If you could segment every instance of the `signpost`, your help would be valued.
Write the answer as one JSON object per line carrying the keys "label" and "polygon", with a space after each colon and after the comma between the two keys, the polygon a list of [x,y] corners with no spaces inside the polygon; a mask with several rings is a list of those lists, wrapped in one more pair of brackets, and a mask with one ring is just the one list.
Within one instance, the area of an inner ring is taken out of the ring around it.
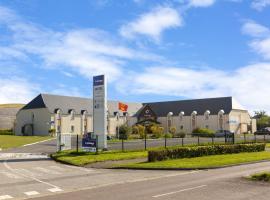
{"label": "signpost", "polygon": [[94,76],[93,79],[93,131],[96,136],[98,136],[98,140],[97,147],[103,149],[107,149],[107,84],[105,75],[101,75],[97,76]]}
{"label": "signpost", "polygon": [[82,140],[82,148],[86,151],[93,152],[97,152],[97,141],[96,139],[92,139],[89,137],[84,137]]}

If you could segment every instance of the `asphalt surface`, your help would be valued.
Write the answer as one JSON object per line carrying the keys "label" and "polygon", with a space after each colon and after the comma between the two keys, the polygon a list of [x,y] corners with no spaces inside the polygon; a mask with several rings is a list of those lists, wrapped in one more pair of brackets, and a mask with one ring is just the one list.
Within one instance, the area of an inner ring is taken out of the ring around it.
{"label": "asphalt surface", "polygon": [[[190,199],[194,200],[198,199],[202,200],[207,199],[246,199],[270,199],[270,184],[248,181],[242,177],[258,172],[265,171],[270,171],[270,162],[265,162],[212,170],[194,171],[130,170],[113,170],[75,167],[61,164],[49,159],[47,154],[55,151],[55,140],[50,140],[44,142],[13,149],[6,150],[0,153],[0,200],[13,199],[25,199],[30,198],[51,200],[55,199],[59,200],[80,199],[118,200],[127,199],[131,200],[144,199]],[[155,146],[165,140],[151,140]],[[138,142],[130,142],[130,148],[138,146]],[[114,148],[121,146],[121,143],[113,143]],[[178,140],[170,139],[174,142]]]}
{"label": "asphalt surface", "polygon": [[[29,145],[17,148],[10,149],[6,150],[2,150],[2,152],[15,153],[39,153],[50,154],[55,152],[56,150],[56,141],[57,140],[53,139],[48,141],[38,143],[33,145]],[[129,150],[144,149],[145,145],[145,141],[143,140],[133,140],[129,141],[124,141],[124,149]],[[148,139],[147,142],[147,148],[156,147],[160,147],[165,146],[165,140],[163,139]],[[181,145],[182,143],[182,139],[180,138],[168,138],[167,141],[167,146]],[[120,142],[108,142],[108,149],[111,150],[121,150],[122,148],[122,143]],[[184,139],[184,145],[191,144],[198,144],[198,139],[199,138],[193,137],[195,138],[189,137]],[[209,138],[200,138],[199,143],[211,143],[213,139]],[[226,142],[224,138],[216,138],[215,137],[214,142],[222,143]],[[76,137],[73,137],[72,142],[72,149],[76,149]],[[254,141],[254,137],[253,136],[249,136],[248,138],[247,136],[247,141]],[[243,136],[242,138],[236,138],[236,142],[243,141],[245,141],[244,140]],[[263,136],[257,136],[257,140],[263,141]],[[81,144],[81,139],[79,139],[79,148],[81,147],[82,143]],[[267,136],[266,140],[270,140],[270,136]]]}
{"label": "asphalt surface", "polygon": [[190,199],[194,200],[215,199],[224,200],[230,199],[234,200],[241,199],[270,199],[270,184],[262,183],[258,183],[246,180],[242,177],[257,172],[270,170],[270,162],[266,162],[232,167],[220,169],[199,171],[171,171],[119,170],[89,169],[59,164],[49,159],[37,157],[36,160],[20,159],[13,158],[0,161],[0,199],[25,199],[29,198],[49,200],[71,200],[75,199],[86,200],[92,199],[105,200],[111,200],[171,199],[185,200]]}

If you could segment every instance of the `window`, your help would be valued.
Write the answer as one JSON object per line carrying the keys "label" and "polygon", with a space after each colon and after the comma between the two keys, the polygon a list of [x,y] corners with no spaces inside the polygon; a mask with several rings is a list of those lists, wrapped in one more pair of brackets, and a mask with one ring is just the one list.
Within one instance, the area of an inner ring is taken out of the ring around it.
{"label": "window", "polygon": [[180,128],[182,131],[184,127],[183,126],[182,124],[180,127]]}
{"label": "window", "polygon": [[210,112],[209,110],[206,110],[204,114],[205,120],[209,120]]}
{"label": "window", "polygon": [[223,128],[224,118],[224,111],[222,110],[220,110],[218,114],[218,118],[219,128],[221,130],[223,130],[224,126]]}
{"label": "window", "polygon": [[196,122],[197,120],[196,119],[197,111],[193,111],[191,114],[191,130],[194,130],[195,129],[197,125]]}
{"label": "window", "polygon": [[71,110],[70,114],[71,118],[71,120],[74,120],[75,114],[74,110]]}
{"label": "window", "polygon": [[73,125],[71,127],[71,133],[74,133],[74,129],[75,129]]}
{"label": "window", "polygon": [[206,125],[205,128],[209,129],[209,125]]}
{"label": "window", "polygon": [[179,114],[179,118],[181,122],[183,120],[184,112],[182,110]]}

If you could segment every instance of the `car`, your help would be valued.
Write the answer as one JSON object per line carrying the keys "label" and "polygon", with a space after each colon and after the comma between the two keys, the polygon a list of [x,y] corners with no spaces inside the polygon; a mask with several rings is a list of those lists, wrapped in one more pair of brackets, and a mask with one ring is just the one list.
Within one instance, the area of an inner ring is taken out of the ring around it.
{"label": "car", "polygon": [[107,135],[107,140],[112,140],[112,136]]}
{"label": "car", "polygon": [[228,130],[219,130],[215,133],[215,137],[225,137],[225,136],[229,137],[233,136],[234,133]]}
{"label": "car", "polygon": [[266,127],[264,128],[263,128],[259,130],[254,133],[256,135],[270,135],[270,127]]}

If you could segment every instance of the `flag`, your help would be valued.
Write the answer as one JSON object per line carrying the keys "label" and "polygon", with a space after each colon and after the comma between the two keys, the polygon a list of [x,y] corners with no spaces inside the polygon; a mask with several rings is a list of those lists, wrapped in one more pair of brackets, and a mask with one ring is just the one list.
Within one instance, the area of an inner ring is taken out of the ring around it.
{"label": "flag", "polygon": [[120,102],[118,104],[118,109],[123,112],[127,112],[128,108],[128,105],[125,104]]}

